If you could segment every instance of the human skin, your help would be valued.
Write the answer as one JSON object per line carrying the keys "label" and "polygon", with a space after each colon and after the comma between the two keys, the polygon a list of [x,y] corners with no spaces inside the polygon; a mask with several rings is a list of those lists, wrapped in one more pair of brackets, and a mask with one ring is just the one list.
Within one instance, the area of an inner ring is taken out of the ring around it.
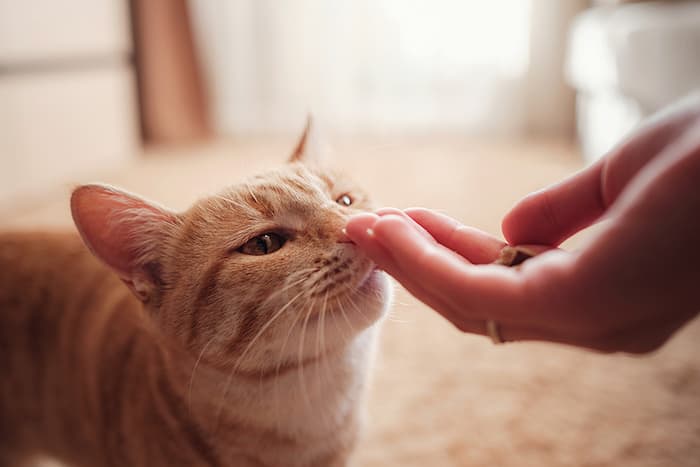
{"label": "human skin", "polygon": [[[486,335],[486,320],[497,320],[504,341],[538,340],[562,343],[608,352],[646,353],[657,349],[700,310],[700,186],[700,98],[682,103],[656,116],[600,161],[555,185],[525,197],[503,218],[502,229],[508,245],[537,245],[543,252],[514,269],[492,264],[506,242],[434,211],[420,208],[401,210],[386,208],[373,213],[354,216],[346,226],[346,235],[411,293],[451,321],[461,331]],[[604,219],[585,246],[575,252],[555,248],[572,235]]]}

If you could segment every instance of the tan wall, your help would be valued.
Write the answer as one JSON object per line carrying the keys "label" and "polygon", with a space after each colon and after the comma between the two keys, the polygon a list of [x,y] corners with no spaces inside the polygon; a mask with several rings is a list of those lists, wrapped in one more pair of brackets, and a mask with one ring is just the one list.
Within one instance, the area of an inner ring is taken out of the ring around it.
{"label": "tan wall", "polygon": [[0,203],[30,195],[34,192],[74,182],[83,174],[114,167],[130,159],[137,150],[139,141],[133,72],[130,62],[131,46],[127,2],[120,0],[25,0],[21,1],[0,0]]}

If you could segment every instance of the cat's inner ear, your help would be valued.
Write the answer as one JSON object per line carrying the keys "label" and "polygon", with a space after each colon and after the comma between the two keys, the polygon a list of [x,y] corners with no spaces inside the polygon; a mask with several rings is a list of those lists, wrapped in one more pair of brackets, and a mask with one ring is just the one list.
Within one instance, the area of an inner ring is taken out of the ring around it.
{"label": "cat's inner ear", "polygon": [[115,271],[140,300],[147,301],[162,284],[161,269],[161,258],[163,241],[177,221],[175,214],[138,197],[111,187],[102,185],[84,185],[74,190],[71,197],[71,207],[73,219],[80,234],[87,247],[101,260]]}
{"label": "cat's inner ear", "polygon": [[289,160],[290,163],[297,162],[314,165],[321,165],[325,156],[319,136],[317,127],[314,123],[313,118],[309,115],[302,133]]}

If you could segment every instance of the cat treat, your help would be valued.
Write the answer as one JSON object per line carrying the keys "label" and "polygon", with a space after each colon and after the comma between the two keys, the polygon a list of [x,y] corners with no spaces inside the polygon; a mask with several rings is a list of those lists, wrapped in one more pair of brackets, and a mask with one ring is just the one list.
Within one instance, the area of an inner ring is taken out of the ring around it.
{"label": "cat treat", "polygon": [[534,247],[522,246],[513,246],[507,245],[500,251],[499,256],[493,263],[511,267],[517,267],[527,260],[539,253]]}

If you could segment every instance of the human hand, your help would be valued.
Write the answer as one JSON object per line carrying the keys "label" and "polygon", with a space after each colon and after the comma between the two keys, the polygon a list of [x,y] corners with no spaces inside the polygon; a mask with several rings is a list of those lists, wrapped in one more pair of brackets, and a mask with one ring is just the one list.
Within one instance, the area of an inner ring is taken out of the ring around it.
{"label": "human hand", "polygon": [[510,245],[537,244],[554,246],[603,217],[606,221],[588,244],[576,253],[553,249],[526,262],[517,270],[491,264],[505,245],[501,240],[427,209],[387,210],[354,216],[347,225],[347,235],[382,268],[404,285],[409,291],[466,332],[486,334],[485,321],[497,320],[503,340],[547,340],[605,351],[648,352],[660,347],[675,331],[700,311],[700,295],[696,292],[700,279],[700,188],[700,105],[692,102],[650,122],[601,161],[554,186],[526,197],[503,219],[503,232]]}

